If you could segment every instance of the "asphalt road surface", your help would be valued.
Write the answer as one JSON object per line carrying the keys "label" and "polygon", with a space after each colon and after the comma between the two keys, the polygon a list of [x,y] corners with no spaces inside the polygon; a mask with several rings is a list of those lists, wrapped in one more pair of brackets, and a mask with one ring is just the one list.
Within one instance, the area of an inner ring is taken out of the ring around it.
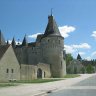
{"label": "asphalt road surface", "polygon": [[93,76],[78,83],[70,87],[67,87],[63,89],[65,90],[61,90],[56,92],[49,93],[48,96],[96,96],[96,75],[94,76]]}

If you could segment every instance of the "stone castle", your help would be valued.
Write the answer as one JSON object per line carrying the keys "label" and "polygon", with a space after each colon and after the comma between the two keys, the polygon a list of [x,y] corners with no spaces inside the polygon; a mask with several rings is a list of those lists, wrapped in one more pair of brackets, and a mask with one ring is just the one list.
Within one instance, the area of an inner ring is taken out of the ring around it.
{"label": "stone castle", "polygon": [[64,77],[64,76],[66,73],[66,64],[65,60],[64,43],[64,39],[61,35],[57,25],[54,18],[52,14],[49,16],[48,17],[48,23],[46,28],[44,34],[37,35],[36,42],[27,43],[27,38],[26,34],[23,40],[22,44],[20,44],[16,45],[16,43],[14,37],[11,44],[7,43],[9,42],[6,43],[3,36],[2,37],[2,32],[0,32],[0,54],[2,54],[0,57],[1,61],[0,59],[0,81],[15,80],[30,80],[40,78],[58,77]]}

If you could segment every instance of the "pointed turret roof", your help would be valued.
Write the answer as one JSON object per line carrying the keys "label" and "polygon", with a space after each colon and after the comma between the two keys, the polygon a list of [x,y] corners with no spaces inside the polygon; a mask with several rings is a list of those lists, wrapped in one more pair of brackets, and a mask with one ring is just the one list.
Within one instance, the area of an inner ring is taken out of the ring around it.
{"label": "pointed turret roof", "polygon": [[2,33],[0,29],[0,45],[6,45],[6,43]]}
{"label": "pointed turret roof", "polygon": [[8,39],[6,43],[7,43],[8,46],[9,42]]}
{"label": "pointed turret roof", "polygon": [[16,47],[16,43],[14,37],[13,38],[11,45],[12,43],[12,47]]}
{"label": "pointed turret roof", "polygon": [[61,36],[60,32],[57,25],[55,20],[52,14],[52,12],[50,16],[48,16],[48,23],[45,31],[44,36],[54,35],[59,36]]}
{"label": "pointed turret roof", "polygon": [[28,45],[27,38],[26,34],[25,34],[22,44],[22,46],[27,46]]}
{"label": "pointed turret roof", "polygon": [[78,60],[82,60],[82,59],[80,55],[81,54],[78,54],[77,59]]}

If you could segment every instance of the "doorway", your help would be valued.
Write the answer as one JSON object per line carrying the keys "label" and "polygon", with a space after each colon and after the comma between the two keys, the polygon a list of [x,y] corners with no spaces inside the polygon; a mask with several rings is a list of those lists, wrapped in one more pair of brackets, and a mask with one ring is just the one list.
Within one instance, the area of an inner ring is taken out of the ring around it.
{"label": "doorway", "polygon": [[37,71],[37,78],[42,78],[42,70],[39,68]]}

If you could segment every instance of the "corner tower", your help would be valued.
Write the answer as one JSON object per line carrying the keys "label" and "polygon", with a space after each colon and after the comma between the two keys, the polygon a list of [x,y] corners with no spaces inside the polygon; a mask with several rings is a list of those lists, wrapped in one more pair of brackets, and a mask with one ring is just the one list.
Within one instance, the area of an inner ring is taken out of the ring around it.
{"label": "corner tower", "polygon": [[49,17],[48,15],[48,23],[44,34],[41,40],[41,44],[43,52],[42,51],[43,62],[49,64],[50,64],[50,66],[52,77],[64,77],[64,76],[66,73],[66,64],[64,59],[63,58],[64,43],[64,39],[61,35],[57,25],[53,16],[52,17],[52,13]]}

